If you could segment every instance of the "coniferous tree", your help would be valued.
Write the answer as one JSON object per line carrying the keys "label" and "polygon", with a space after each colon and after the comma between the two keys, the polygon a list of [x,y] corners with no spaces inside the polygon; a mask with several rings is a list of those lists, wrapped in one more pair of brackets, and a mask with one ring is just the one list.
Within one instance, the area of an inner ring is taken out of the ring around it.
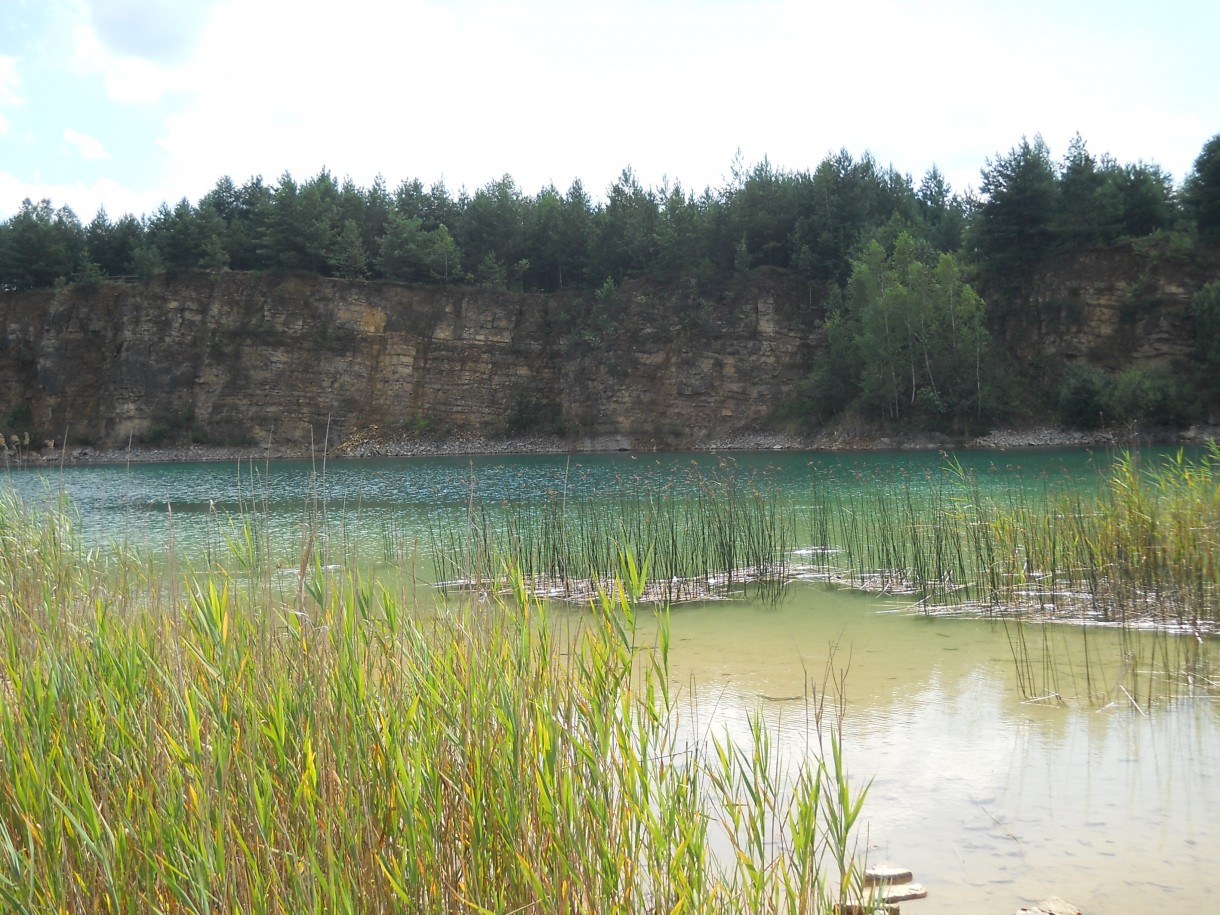
{"label": "coniferous tree", "polygon": [[35,204],[27,198],[23,201],[19,211],[7,221],[4,246],[0,251],[0,284],[18,289],[30,289],[50,286],[58,280],[69,281],[78,266],[86,243],[85,232],[72,210],[67,207],[53,208],[51,201],[44,199]]}
{"label": "coniferous tree", "polygon": [[1206,143],[1194,163],[1193,169],[1185,183],[1184,190],[1185,202],[1195,221],[1200,238],[1209,239],[1220,239],[1220,133]]}
{"label": "coniferous tree", "polygon": [[461,269],[461,252],[446,225],[442,224],[435,231],[428,233],[428,252],[427,257],[431,278],[448,285],[452,277],[459,276]]}
{"label": "coniferous tree", "polygon": [[1056,212],[1052,227],[1056,240],[1056,246],[1063,250],[1074,250],[1103,243],[1112,237],[1118,218],[1116,196],[1106,193],[1109,188],[1105,174],[1098,169],[1096,159],[1090,154],[1082,137],[1077,133],[1071,142],[1061,170]]}
{"label": "coniferous tree", "polygon": [[981,188],[983,199],[974,218],[971,235],[974,252],[992,281],[1008,295],[1023,296],[1037,263],[1051,251],[1054,243],[1053,223],[1056,217],[1058,198],[1057,178],[1048,147],[1039,134],[1031,141],[1025,138],[1007,154],[988,161],[982,172]]}
{"label": "coniferous tree", "polygon": [[419,280],[426,268],[425,251],[425,234],[422,229],[422,220],[418,217],[409,217],[393,211],[388,217],[384,234],[381,239],[376,263],[381,275],[389,279],[407,282]]}
{"label": "coniferous tree", "polygon": [[367,257],[359,228],[354,218],[348,218],[344,220],[342,229],[336,242],[336,247],[333,258],[337,275],[345,279],[352,280],[363,279],[367,274]]}

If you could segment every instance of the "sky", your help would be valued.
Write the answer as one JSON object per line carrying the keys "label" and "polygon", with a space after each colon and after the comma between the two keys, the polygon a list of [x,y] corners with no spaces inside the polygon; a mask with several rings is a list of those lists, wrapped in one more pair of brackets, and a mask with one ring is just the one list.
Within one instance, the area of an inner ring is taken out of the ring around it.
{"label": "sky", "polygon": [[85,223],[103,205],[110,216],[151,214],[162,202],[197,201],[222,177],[307,180],[323,170],[367,188],[379,174],[391,190],[406,179],[472,191],[507,174],[529,195],[552,183],[563,192],[577,177],[597,200],[628,165],[646,186],[678,183],[695,192],[728,184],[735,158],[791,171],[811,170],[831,152],[869,153],[916,181],[935,164],[958,191],[979,187],[979,170],[1026,138],[1041,134],[1058,160],[1078,132],[1094,154],[1159,164],[1180,183],[1207,140],[1220,132],[1220,5],[1212,0],[877,0],[873,2],[757,0],[628,0],[624,2],[415,0],[4,0],[0,4],[0,219],[9,218],[26,198],[70,206]]}

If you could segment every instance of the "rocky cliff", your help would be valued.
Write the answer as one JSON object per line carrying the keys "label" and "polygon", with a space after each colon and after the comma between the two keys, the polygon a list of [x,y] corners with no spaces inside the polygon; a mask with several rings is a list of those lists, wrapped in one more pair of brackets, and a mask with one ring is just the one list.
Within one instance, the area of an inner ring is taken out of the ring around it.
{"label": "rocky cliff", "polygon": [[1191,299],[1206,282],[1220,278],[1220,251],[1194,249],[1180,256],[1148,244],[1142,247],[1124,246],[1087,250],[1053,258],[1043,264],[1034,281],[1029,301],[1010,308],[1005,328],[1005,346],[1038,378],[1048,367],[1083,361],[1117,372],[1134,364],[1156,362],[1182,368],[1193,356],[1195,344]]}
{"label": "rocky cliff", "polygon": [[28,293],[0,293],[0,417],[21,418],[42,436],[110,447],[134,441],[186,440],[228,443],[333,444],[363,427],[493,435],[538,425],[565,435],[574,447],[676,447],[758,427],[811,367],[822,323],[783,278],[768,274],[710,304],[694,305],[655,291],[620,289],[618,313],[597,339],[575,338],[569,330],[582,301],[573,297],[499,293],[466,288],[410,287],[387,283],[354,283],[307,276],[221,273]]}
{"label": "rocky cliff", "polygon": [[[374,424],[391,437],[418,433],[493,436],[532,431],[555,433],[568,448],[585,449],[690,447],[759,433],[812,369],[824,340],[822,311],[805,287],[780,272],[761,271],[712,300],[692,299],[681,290],[624,285],[609,304],[585,293],[552,296],[322,279],[315,276],[229,273],[160,277],[150,282],[0,294],[0,429],[29,428],[38,437],[113,448],[131,441],[331,446]],[[1142,360],[1186,364],[1194,348],[1191,297],[1217,270],[1220,259],[1183,261],[1121,247],[1081,253],[1045,264],[1028,302],[1008,307],[1003,342],[1034,379],[1053,380],[1063,364],[1082,359],[1115,371]]]}

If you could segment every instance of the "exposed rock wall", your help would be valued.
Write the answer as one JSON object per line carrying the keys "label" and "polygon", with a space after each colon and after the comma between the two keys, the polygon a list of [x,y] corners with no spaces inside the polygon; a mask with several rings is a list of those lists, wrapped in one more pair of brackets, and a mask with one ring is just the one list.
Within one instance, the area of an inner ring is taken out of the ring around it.
{"label": "exposed rock wall", "polygon": [[1036,277],[1029,302],[1010,312],[1005,345],[1039,377],[1044,367],[1084,361],[1115,372],[1137,363],[1161,362],[1181,366],[1191,358],[1195,347],[1191,300],[1207,281],[1220,278],[1220,257],[1216,251],[1195,252],[1188,258],[1174,258],[1162,252],[1133,250],[1129,245],[1078,252],[1048,260]]}
{"label": "exposed rock wall", "polygon": [[[161,277],[148,283],[0,294],[0,422],[14,415],[45,436],[109,447],[147,440],[332,445],[365,427],[493,436],[532,429],[562,435],[572,448],[680,448],[757,433],[812,369],[824,340],[822,311],[804,286],[777,272],[762,271],[712,301],[693,302],[684,293],[646,286],[621,288],[612,314],[589,321],[587,298],[337,281],[302,275],[232,274]],[[1220,257],[1184,262],[1119,248],[1086,252],[1046,264],[1027,303],[1008,310],[1003,343],[1036,379],[1053,381],[1062,365],[1081,359],[1115,370],[1145,359],[1185,363],[1194,347],[1190,302],[1199,287],[1219,275]]]}
{"label": "exposed rock wall", "polygon": [[0,417],[25,409],[32,427],[54,436],[112,446],[154,437],[196,437],[225,442],[333,443],[367,425],[495,434],[541,418],[586,447],[677,446],[757,426],[811,368],[821,321],[780,280],[767,277],[701,310],[625,289],[617,329],[591,347],[564,342],[575,299],[381,283],[351,283],[306,276],[224,274],[17,294],[0,293]]}

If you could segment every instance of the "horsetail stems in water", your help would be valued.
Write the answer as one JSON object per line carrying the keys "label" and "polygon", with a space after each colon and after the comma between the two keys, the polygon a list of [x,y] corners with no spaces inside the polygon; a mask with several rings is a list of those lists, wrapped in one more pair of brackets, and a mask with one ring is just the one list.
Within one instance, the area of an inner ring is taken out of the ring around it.
{"label": "horsetail stems in water", "polygon": [[986,496],[968,475],[960,471],[916,496],[909,487],[875,493],[870,501],[853,495],[848,500],[822,499],[819,535],[840,551],[824,558],[846,582],[917,595],[926,604],[999,612],[1048,611],[1110,623],[1150,622],[1197,631],[1214,631],[1220,624],[1218,545],[1220,541],[1220,487],[1214,475],[1220,462],[1220,447],[1213,445],[1198,461],[1189,461],[1180,456],[1146,469],[1131,455],[1120,458],[1095,495],[1053,493],[1038,501],[1018,492],[999,498]]}
{"label": "horsetail stems in water", "polygon": [[1182,454],[1146,468],[1132,455],[1121,456],[1094,493],[1051,493],[1038,500],[1018,491],[990,497],[960,468],[916,494],[911,486],[874,492],[870,497],[819,496],[815,529],[820,543],[833,547],[818,554],[823,576],[850,586],[913,596],[925,612],[982,613],[1013,621],[1009,631],[1018,683],[1027,698],[1063,698],[1060,658],[1071,655],[1062,631],[1053,634],[1044,628],[1028,638],[1023,623],[1056,620],[1117,626],[1126,630],[1155,629],[1124,648],[1119,678],[1093,675],[1094,654],[1088,649],[1087,630],[1083,628],[1083,685],[1075,685],[1076,671],[1067,670],[1075,689],[1095,701],[1116,701],[1119,692],[1141,707],[1156,698],[1216,689],[1217,672],[1202,668],[1201,640],[1220,631],[1220,487],[1216,478],[1220,448],[1213,444],[1197,461],[1186,460]]}
{"label": "horsetail stems in water", "polygon": [[668,601],[702,596],[752,580],[783,581],[795,543],[795,513],[772,493],[731,472],[717,474],[689,474],[682,487],[625,488],[612,499],[553,493],[539,503],[471,504],[465,512],[465,524],[448,519],[432,527],[432,542],[441,577],[466,584],[498,582],[507,559],[544,593],[588,598],[599,582],[631,577],[622,560],[628,554],[647,562],[654,585],[652,599]]}

